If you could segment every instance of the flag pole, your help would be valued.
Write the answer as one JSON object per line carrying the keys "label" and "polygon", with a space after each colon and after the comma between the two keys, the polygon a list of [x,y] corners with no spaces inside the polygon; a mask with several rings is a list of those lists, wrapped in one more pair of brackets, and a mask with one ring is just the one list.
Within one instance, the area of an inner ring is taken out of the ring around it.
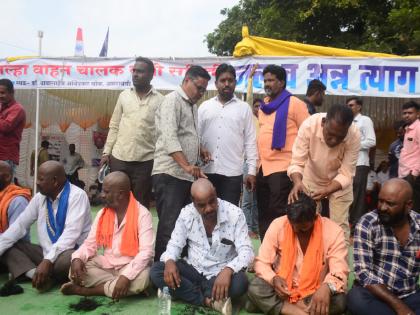
{"label": "flag pole", "polygon": [[[39,122],[40,100],[39,81],[39,77],[37,74],[37,78],[36,80],[37,84],[36,89],[36,108],[35,129],[35,138],[34,171],[34,179],[33,190],[34,196],[37,192],[37,186],[36,181],[37,183],[38,167],[38,149],[39,126]],[[38,31],[38,54],[40,58],[42,54],[42,45],[43,31]]]}

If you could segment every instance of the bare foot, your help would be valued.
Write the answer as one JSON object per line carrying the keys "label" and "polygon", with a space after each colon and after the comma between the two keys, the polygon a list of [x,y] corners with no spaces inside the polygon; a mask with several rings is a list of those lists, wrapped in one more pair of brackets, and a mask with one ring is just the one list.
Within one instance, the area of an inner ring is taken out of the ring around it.
{"label": "bare foot", "polygon": [[298,306],[290,303],[285,301],[281,310],[281,314],[284,315],[307,315],[308,313],[303,310]]}
{"label": "bare foot", "polygon": [[71,282],[69,282],[62,285],[60,290],[63,295],[81,295],[82,287],[79,286]]}

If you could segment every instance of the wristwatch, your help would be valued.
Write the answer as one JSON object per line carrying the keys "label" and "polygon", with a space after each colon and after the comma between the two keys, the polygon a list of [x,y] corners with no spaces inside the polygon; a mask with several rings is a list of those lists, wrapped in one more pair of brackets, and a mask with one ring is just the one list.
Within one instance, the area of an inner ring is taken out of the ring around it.
{"label": "wristwatch", "polygon": [[337,292],[337,290],[334,284],[332,283],[327,283],[328,286],[331,293],[331,295],[335,295]]}

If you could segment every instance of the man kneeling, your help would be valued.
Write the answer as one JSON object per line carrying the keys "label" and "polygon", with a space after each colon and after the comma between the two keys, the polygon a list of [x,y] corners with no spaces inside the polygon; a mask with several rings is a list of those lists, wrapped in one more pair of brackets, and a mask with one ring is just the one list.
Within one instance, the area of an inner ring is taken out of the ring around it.
{"label": "man kneeling", "polygon": [[287,207],[287,215],[274,220],[270,226],[261,245],[255,265],[256,276],[250,284],[248,295],[251,302],[246,306],[249,312],[255,307],[267,314],[291,314],[295,315],[304,314],[342,314],[345,310],[345,291],[349,270],[346,259],[347,255],[347,249],[343,230],[333,221],[316,214],[316,204],[313,199],[302,193],[299,193],[299,199]]}
{"label": "man kneeling", "polygon": [[[141,292],[149,285],[149,273],[154,254],[153,241],[152,217],[149,211],[136,200],[130,190],[130,181],[127,175],[121,172],[112,172],[104,178],[102,194],[106,207],[98,212],[87,239],[79,249],[73,253],[70,274],[70,282],[63,285],[60,291],[66,295],[80,295],[84,296],[105,295],[117,300],[127,295],[133,295]],[[104,255],[98,255],[97,251],[98,247],[104,247]]]}
{"label": "man kneeling", "polygon": [[[175,226],[165,252],[161,255],[160,260],[153,265],[151,272],[151,279],[154,284],[161,289],[167,285],[170,289],[170,294],[176,298],[192,304],[210,307],[224,314],[232,314],[231,298],[242,296],[246,291],[249,284],[244,270],[253,259],[253,251],[248,234],[246,219],[241,209],[230,203],[217,198],[215,189],[208,179],[199,179],[192,184],[191,193],[193,202],[182,209]],[[188,256],[184,259],[179,259],[186,244],[188,249]]]}

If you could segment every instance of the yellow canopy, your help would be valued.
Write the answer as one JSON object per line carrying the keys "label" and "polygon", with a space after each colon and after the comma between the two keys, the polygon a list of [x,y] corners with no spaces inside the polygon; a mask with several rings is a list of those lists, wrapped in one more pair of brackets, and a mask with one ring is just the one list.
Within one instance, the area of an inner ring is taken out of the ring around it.
{"label": "yellow canopy", "polygon": [[241,57],[253,55],[266,56],[325,56],[348,57],[399,57],[399,56],[390,54],[352,50],[304,44],[293,42],[272,39],[254,36],[250,36],[247,25],[242,27],[242,35],[243,39],[238,43],[236,45],[233,53],[234,57]]}

